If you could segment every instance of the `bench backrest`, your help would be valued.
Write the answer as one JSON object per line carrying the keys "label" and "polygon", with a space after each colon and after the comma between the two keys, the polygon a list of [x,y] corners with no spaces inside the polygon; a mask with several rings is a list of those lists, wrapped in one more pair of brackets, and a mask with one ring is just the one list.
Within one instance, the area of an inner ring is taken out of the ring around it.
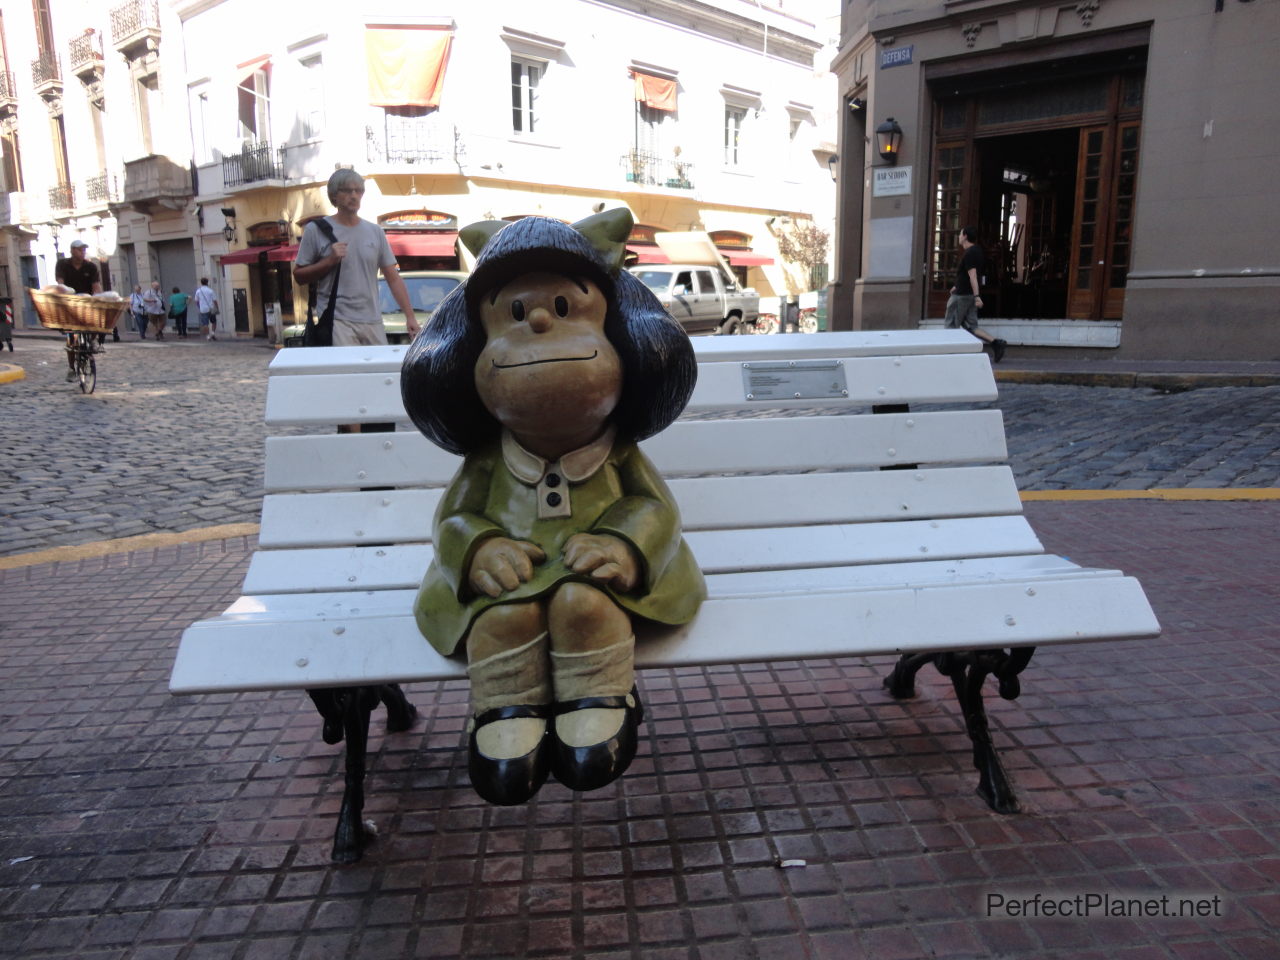
{"label": "bench backrest", "polygon": [[[830,566],[1040,553],[1043,549],[1020,516],[1021,506],[1009,468],[995,464],[1007,457],[1000,412],[964,407],[996,398],[994,377],[977,341],[960,331],[901,332],[696,338],[699,382],[685,417],[643,445],[677,495],[691,547],[707,573],[807,569]],[[333,434],[334,423],[408,421],[400,399],[399,371],[405,347],[283,350],[271,364],[266,420],[275,428],[324,432],[268,438],[260,547],[245,585],[248,594],[413,588],[428,563],[434,506],[460,462],[415,432]]]}

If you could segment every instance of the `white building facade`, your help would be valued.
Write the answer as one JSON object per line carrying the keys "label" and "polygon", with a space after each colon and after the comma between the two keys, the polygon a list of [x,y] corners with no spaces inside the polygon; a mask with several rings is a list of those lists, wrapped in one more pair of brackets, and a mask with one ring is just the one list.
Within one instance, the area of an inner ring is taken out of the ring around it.
{"label": "white building facade", "polygon": [[362,215],[386,226],[403,268],[457,266],[452,238],[460,224],[538,214],[574,222],[603,207],[629,205],[639,226],[632,245],[642,259],[654,255],[653,232],[698,229],[709,231],[742,277],[766,296],[795,296],[825,282],[824,272],[782,262],[777,235],[809,221],[830,232],[834,213],[834,186],[827,160],[834,152],[835,83],[825,70],[832,49],[824,49],[831,22],[815,23],[804,3],[781,9],[744,0],[691,4],[666,0],[550,0],[544,3],[497,2],[465,5],[387,0],[369,5],[265,4],[251,0],[185,0],[170,8],[181,22],[187,110],[202,231],[197,244],[197,272],[226,279],[222,297],[241,335],[274,335],[274,326],[302,319],[306,292],[293,286],[288,268],[305,221],[332,211],[322,186],[337,166],[352,166],[368,179]]}
{"label": "white building facade", "polygon": [[0,296],[12,298],[16,323],[35,326],[36,320],[20,290],[52,282],[57,257],[66,255],[72,240],[85,240],[107,287],[127,292],[134,284],[160,280],[165,289],[194,287],[198,222],[192,186],[180,21],[169,7],[152,0],[102,4],[88,0],[6,0],[0,4],[0,177]]}

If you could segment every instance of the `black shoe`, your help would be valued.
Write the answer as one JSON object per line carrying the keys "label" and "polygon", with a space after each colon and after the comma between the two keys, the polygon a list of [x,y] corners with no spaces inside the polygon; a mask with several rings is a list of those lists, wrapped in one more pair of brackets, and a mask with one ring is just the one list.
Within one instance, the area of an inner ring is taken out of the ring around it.
{"label": "black shoe", "polygon": [[1006,353],[1007,343],[1005,340],[997,338],[992,341],[993,357],[993,363],[1000,363]]}
{"label": "black shoe", "polygon": [[480,728],[496,721],[519,718],[533,718],[549,720],[552,713],[551,705],[515,705],[489,710],[473,719],[469,740],[469,776],[474,789],[481,798],[496,805],[509,806],[524,803],[533,797],[547,779],[550,769],[546,736],[528,753],[520,757],[508,759],[495,759],[481,753],[477,745],[477,733]]}
{"label": "black shoe", "polygon": [[551,762],[552,770],[558,781],[570,789],[577,791],[594,790],[611,783],[624,773],[634,758],[638,744],[637,729],[643,719],[643,706],[634,687],[628,696],[589,697],[555,704],[556,715],[592,708],[624,709],[625,715],[619,730],[607,741],[584,747],[571,747],[562,743],[555,735],[552,726],[553,753]]}

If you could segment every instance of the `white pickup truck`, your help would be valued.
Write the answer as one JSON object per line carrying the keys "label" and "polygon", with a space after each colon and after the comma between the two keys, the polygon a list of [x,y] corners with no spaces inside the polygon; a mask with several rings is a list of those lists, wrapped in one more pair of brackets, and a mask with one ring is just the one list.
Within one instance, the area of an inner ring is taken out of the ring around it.
{"label": "white pickup truck", "polygon": [[654,292],[663,305],[682,325],[688,334],[738,334],[751,333],[759,313],[759,297],[753,288],[741,288],[705,232],[657,233],[654,239],[673,262],[669,264],[639,264],[628,269]]}

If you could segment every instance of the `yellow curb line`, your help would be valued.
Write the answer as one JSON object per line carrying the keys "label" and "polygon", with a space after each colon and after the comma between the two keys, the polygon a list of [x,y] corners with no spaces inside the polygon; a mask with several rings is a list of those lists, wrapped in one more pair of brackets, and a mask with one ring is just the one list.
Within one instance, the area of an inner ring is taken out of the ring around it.
{"label": "yellow curb line", "polygon": [[[0,570],[14,569],[46,563],[71,562],[119,553],[259,534],[260,524],[237,523],[200,528],[178,533],[156,533],[70,546],[44,549],[0,558]],[[1019,496],[1023,502],[1052,501],[1158,500],[1171,501],[1263,501],[1280,500],[1280,488],[1188,488],[1180,489],[1022,491]]]}
{"label": "yellow curb line", "polygon": [[44,549],[0,558],[0,570],[12,569],[41,564],[59,562],[71,562],[120,553],[243,536],[256,535],[259,531],[259,523],[235,523],[190,530],[179,533],[154,533],[77,545]]}
{"label": "yellow curb line", "polygon": [[1095,490],[1023,491],[1019,495],[1023,502],[1036,501],[1092,501],[1133,499],[1179,501],[1257,501],[1280,500],[1280,488],[1188,488],[1180,489],[1118,490],[1113,489]]}
{"label": "yellow curb line", "polygon": [[21,367],[5,364],[0,364],[0,383],[16,382],[25,378],[25,370]]}

